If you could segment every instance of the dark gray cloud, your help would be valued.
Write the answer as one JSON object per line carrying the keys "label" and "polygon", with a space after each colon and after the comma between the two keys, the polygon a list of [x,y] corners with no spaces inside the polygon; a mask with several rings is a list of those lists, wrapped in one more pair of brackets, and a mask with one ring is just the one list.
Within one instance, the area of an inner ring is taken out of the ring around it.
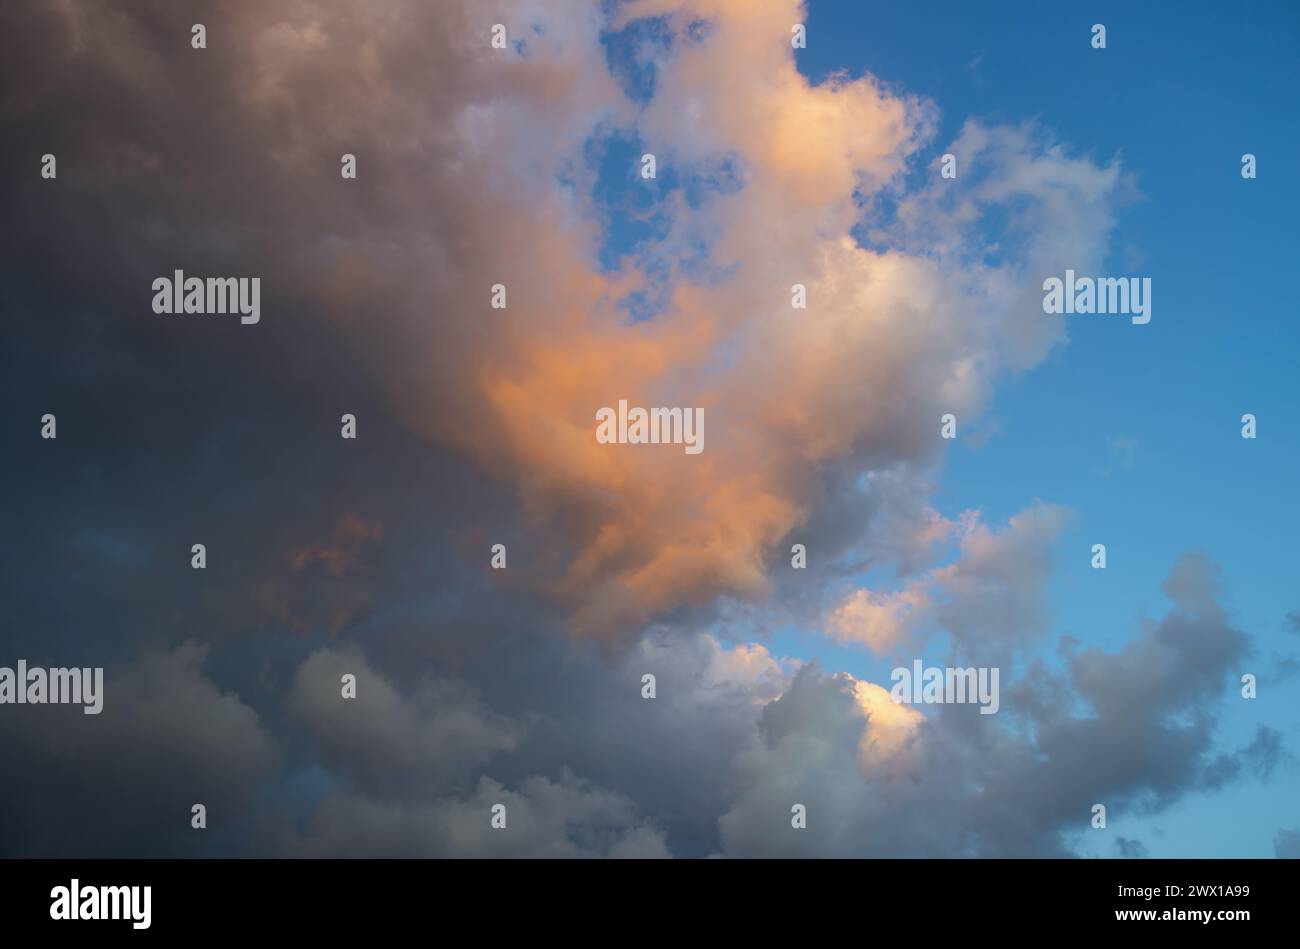
{"label": "dark gray cloud", "polygon": [[[296,672],[286,703],[289,714],[315,738],[323,765],[348,778],[351,784],[372,791],[379,787],[396,797],[402,784],[410,784],[412,793],[422,796],[472,773],[497,754],[517,747],[525,728],[485,710],[464,685],[437,679],[420,680],[405,696],[355,649],[324,648],[311,654]],[[352,675],[356,697],[344,700],[343,676]]]}
{"label": "dark gray cloud", "polygon": [[[254,796],[260,783],[271,778],[278,764],[276,742],[256,713],[236,695],[220,690],[206,674],[207,647],[189,641],[168,651],[147,651],[134,661],[110,668],[105,676],[102,712],[84,716],[80,706],[8,706],[0,719],[0,745],[5,749],[5,781],[0,784],[0,835],[9,854],[52,856],[117,855],[165,856],[220,851],[231,846],[256,846],[249,837],[261,822]],[[213,839],[191,827],[191,805],[205,804],[211,826],[223,828]]]}
{"label": "dark gray cloud", "polygon": [[1136,859],[1146,858],[1149,854],[1147,849],[1143,843],[1139,840],[1131,839],[1120,836],[1116,838],[1116,848],[1120,856],[1125,858]]}
{"label": "dark gray cloud", "polygon": [[[299,856],[350,857],[581,857],[656,858],[670,856],[659,833],[651,824],[639,821],[635,810],[624,796],[591,788],[565,771],[557,781],[539,777],[529,778],[515,791],[485,777],[467,798],[396,804],[343,793],[329,795],[313,813],[306,835],[288,846],[288,853]],[[493,813],[504,815],[504,826],[494,828],[490,820]]]}

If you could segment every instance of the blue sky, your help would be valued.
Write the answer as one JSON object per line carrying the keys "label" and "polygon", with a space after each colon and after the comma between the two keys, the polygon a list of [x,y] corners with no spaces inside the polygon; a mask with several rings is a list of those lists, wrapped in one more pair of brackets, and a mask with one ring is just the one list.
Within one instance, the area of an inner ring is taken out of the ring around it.
{"label": "blue sky", "polygon": [[[1292,170],[1300,139],[1291,104],[1300,100],[1300,8],[1286,2],[1252,5],[1250,15],[1218,4],[1181,4],[1176,21],[1163,8],[1134,4],[1022,4],[1012,13],[963,3],[871,5],[823,0],[810,4],[808,49],[799,52],[800,70],[815,81],[837,71],[873,73],[902,91],[931,98],[940,110],[939,132],[923,157],[938,156],[968,118],[1041,122],[1078,152],[1103,163],[1115,157],[1134,178],[1142,198],[1120,211],[1105,272],[1152,277],[1154,317],[1148,326],[1085,318],[1069,323],[1069,342],[1033,369],[1003,381],[986,415],[997,433],[979,447],[958,439],[945,458],[935,502],[945,516],[978,507],[990,523],[1001,523],[1034,499],[1065,505],[1076,515],[1061,539],[1053,588],[1054,631],[1114,649],[1169,609],[1159,585],[1180,552],[1202,548],[1223,568],[1224,598],[1234,623],[1256,643],[1252,671],[1268,676],[1276,656],[1295,654],[1300,638],[1286,629],[1285,614],[1300,607],[1296,570],[1300,518],[1294,498],[1300,443],[1290,425],[1300,407],[1294,376],[1300,338],[1293,293],[1300,186]],[[1151,819],[1126,818],[1112,833],[1141,839],[1152,856],[1271,856],[1274,831],[1300,821],[1295,763],[1267,782],[1194,797]],[[1255,703],[1229,702],[1220,733],[1225,746],[1247,741],[1258,721],[1272,721],[1293,740],[1300,731],[1300,689],[1292,678],[1263,689]],[[790,632],[776,639],[774,652],[817,658],[827,667],[879,677],[889,665],[812,633]],[[1104,573],[1090,568],[1091,544],[1106,543],[1109,566]],[[1259,178],[1242,180],[1239,162],[1246,151],[1257,155]],[[1107,49],[1089,47],[1090,27],[1099,21],[1108,27]],[[1240,416],[1255,413],[1260,437],[1240,438]]]}

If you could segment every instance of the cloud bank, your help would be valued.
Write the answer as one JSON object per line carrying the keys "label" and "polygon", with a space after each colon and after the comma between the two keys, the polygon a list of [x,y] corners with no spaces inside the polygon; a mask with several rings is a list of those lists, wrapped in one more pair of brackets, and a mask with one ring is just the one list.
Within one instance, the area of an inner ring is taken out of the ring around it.
{"label": "cloud bank", "polygon": [[[940,416],[975,421],[1001,378],[1039,363],[1065,337],[1038,309],[1038,275],[1101,261],[1126,184],[1119,166],[1076,157],[1044,128],[967,123],[952,143],[936,142],[937,107],[865,73],[812,83],[797,70],[788,35],[804,13],[799,2],[394,3],[230,3],[204,12],[208,49],[189,47],[190,13],[168,3],[16,5],[4,11],[2,124],[17,147],[0,158],[16,226],[0,236],[9,266],[0,293],[16,324],[10,385],[17,416],[59,412],[58,444],[20,450],[30,509],[15,522],[14,649],[100,655],[121,665],[100,724],[47,718],[4,731],[19,775],[0,808],[11,853],[259,853],[472,856],[1014,855],[1071,853],[1094,801],[1140,810],[1271,766],[1280,752],[1275,732],[1236,752],[1215,749],[1212,705],[1249,647],[1219,604],[1208,559],[1184,558],[1166,581],[1172,611],[1117,652],[1084,648],[1058,672],[1031,657],[1052,635],[1046,588],[1067,510],[1037,502],[996,527],[971,512],[949,521],[929,501],[942,450]],[[784,622],[896,656],[944,636],[958,658],[1022,664],[997,723],[957,706],[932,714],[893,704],[879,684],[769,652],[760,640]],[[256,327],[148,312],[149,280],[175,270],[261,276],[263,319]],[[597,444],[594,412],[619,401],[704,408],[709,446],[699,457]],[[966,184],[917,173],[939,148],[960,155]],[[642,50],[649,68],[633,77],[610,54],[621,40]],[[190,801],[212,801],[213,831],[189,833]],[[43,151],[60,156],[56,183],[27,173]],[[186,561],[196,537],[208,545],[211,567],[199,576]],[[863,583],[878,567],[898,572],[894,590]],[[491,572],[487,549],[505,542],[510,567]],[[337,438],[341,413],[359,418],[356,442]],[[808,807],[808,831],[791,830],[791,803]],[[807,545],[809,569],[790,569],[791,544]],[[640,153],[656,154],[658,178],[640,179]],[[357,156],[357,180],[339,177],[341,155]],[[342,675],[358,676],[357,699],[340,698]],[[507,832],[488,825],[495,804],[508,810]],[[494,23],[507,26],[508,48],[489,45]],[[644,673],[657,676],[655,700],[640,697]]]}

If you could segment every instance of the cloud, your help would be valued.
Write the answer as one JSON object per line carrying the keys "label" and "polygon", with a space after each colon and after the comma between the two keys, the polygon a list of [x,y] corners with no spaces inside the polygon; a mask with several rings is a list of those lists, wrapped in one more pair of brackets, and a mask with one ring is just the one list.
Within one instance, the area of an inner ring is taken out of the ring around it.
{"label": "cloud", "polygon": [[205,804],[211,823],[245,830],[256,823],[245,818],[259,784],[271,776],[278,757],[274,741],[256,712],[234,694],[222,691],[203,671],[209,648],[191,640],[173,648],[147,650],[134,661],[106,670],[102,713],[86,717],[77,706],[27,706],[7,708],[0,729],[6,751],[6,780],[0,794],[0,825],[10,854],[40,856],[112,856],[127,852],[151,856],[176,856],[202,847],[205,841],[190,828],[191,804]]}
{"label": "cloud", "polygon": [[1120,836],[1116,838],[1116,847],[1121,857],[1133,859],[1142,859],[1148,857],[1149,853],[1146,847],[1141,841]]}
{"label": "cloud", "polygon": [[[316,740],[322,764],[346,776],[352,785],[368,789],[381,788],[394,795],[404,786],[421,795],[473,774],[497,754],[516,747],[526,728],[487,711],[462,684],[426,678],[404,695],[384,675],[374,670],[358,651],[325,648],[312,653],[297,671],[286,703],[287,711]],[[356,698],[343,699],[341,680],[346,673],[355,676]]]}
{"label": "cloud", "polygon": [[[102,718],[45,716],[8,734],[19,779],[0,792],[6,851],[27,854],[279,853],[349,855],[1062,854],[1092,801],[1159,808],[1194,788],[1259,773],[1278,747],[1268,732],[1243,749],[1217,749],[1209,704],[1246,648],[1194,559],[1170,576],[1175,610],[1118,652],[1083,649],[1060,671],[1030,664],[994,716],[896,706],[881,685],[775,655],[759,639],[788,619],[833,617],[832,634],[886,651],[914,641],[929,615],[969,654],[1002,655],[1035,646],[1051,627],[1044,590],[1063,509],[1033,504],[999,528],[939,515],[931,501],[944,412],[974,424],[998,380],[1041,359],[1063,336],[1037,300],[1044,271],[1101,259],[1124,186],[1119,166],[1075,157],[1045,129],[967,125],[952,144],[972,185],[962,196],[908,175],[935,145],[936,107],[865,74],[813,84],[797,72],[788,38],[800,4],[648,0],[607,14],[602,3],[248,3],[212,9],[207,51],[189,49],[190,13],[164,2],[6,6],[0,40],[3,99],[5,208],[3,303],[14,319],[8,426],[57,410],[61,438],[44,446],[10,431],[27,504],[13,519],[11,553],[13,646],[122,659]],[[664,229],[609,265],[596,155],[617,135],[658,154]],[[265,292],[258,327],[149,313],[149,281],[180,266],[192,274],[260,274]],[[698,457],[596,444],[594,411],[620,400],[706,409],[709,447]],[[629,98],[609,68],[602,36],[645,15],[666,17],[650,98]],[[630,322],[624,300],[647,287],[662,292],[652,318]],[[30,154],[59,153],[58,187],[34,179]],[[862,571],[893,567],[899,590],[857,590]],[[210,835],[189,832],[190,802],[209,803]],[[486,42],[496,21],[522,46],[496,51]],[[510,569],[490,571],[486,552],[507,542]],[[809,570],[790,571],[787,551],[806,542]],[[788,824],[794,799],[810,808],[806,833]],[[341,413],[357,414],[358,440],[337,437]],[[208,569],[189,569],[193,542],[208,544]],[[358,179],[337,176],[342,153],[358,156]],[[509,831],[489,827],[494,803],[508,805]],[[359,676],[355,702],[338,694],[343,672]],[[808,288],[808,310],[790,308],[792,283]],[[508,285],[506,310],[488,304],[495,283]],[[1009,229],[992,243],[982,228],[1005,216]],[[645,673],[657,675],[657,698],[640,697]],[[955,540],[957,562],[933,566]]]}
{"label": "cloud", "polygon": [[1247,636],[1226,623],[1224,612],[1214,597],[1220,568],[1202,552],[1194,551],[1179,557],[1162,585],[1174,604],[1174,611],[1113,655],[1094,647],[1081,651],[1070,663],[1072,681],[1082,696],[1104,716],[1131,714],[1138,720],[1149,720],[1151,710],[1171,711],[1187,709],[1203,696],[1221,691],[1229,671],[1248,653]]}
{"label": "cloud", "polygon": [[1194,614],[1216,615],[1221,611],[1216,601],[1222,590],[1221,568],[1209,558],[1205,552],[1197,550],[1189,553],[1180,558],[1162,586],[1169,598],[1185,611]]}
{"label": "cloud", "polygon": [[[708,635],[668,640],[650,637],[614,664],[582,647],[562,647],[558,641],[522,643],[504,666],[495,652],[470,674],[494,697],[493,708],[448,682],[435,689],[421,676],[401,686],[354,654],[314,653],[295,675],[289,707],[320,748],[310,759],[327,792],[311,810],[311,832],[282,843],[286,851],[373,853],[360,826],[334,838],[340,823],[453,822],[445,831],[392,832],[407,841],[398,853],[461,854],[457,827],[486,831],[490,804],[485,787],[516,795],[526,805],[540,788],[568,787],[559,797],[584,813],[593,795],[610,805],[608,815],[626,815],[629,840],[607,839],[600,852],[660,841],[675,854],[702,856],[716,848],[716,825],[732,780],[732,755],[756,739],[755,725],[763,708],[787,688],[792,671],[759,643],[724,646]],[[537,854],[543,851],[540,830],[526,841],[494,832],[479,839],[494,854]],[[358,674],[358,699],[346,702],[339,695],[338,678],[344,668]],[[657,697],[642,698],[642,675],[656,675]],[[554,815],[542,821],[562,838],[587,832],[578,828],[560,832]],[[367,691],[372,694],[368,709],[360,706]]]}
{"label": "cloud", "polygon": [[1286,828],[1278,830],[1274,842],[1275,856],[1280,859],[1293,859],[1300,858],[1300,831]]}
{"label": "cloud", "polygon": [[1064,508],[1039,502],[1012,516],[1003,530],[994,530],[980,522],[977,512],[966,512],[956,521],[935,521],[927,528],[930,538],[956,538],[960,547],[954,563],[932,569],[895,592],[879,592],[859,587],[829,612],[827,630],[837,640],[862,643],[880,655],[919,646],[934,623],[951,633],[956,651],[963,656],[1007,660],[1013,651],[1027,648],[1051,629],[1046,589],[1053,570],[1052,548],[1071,514]]}
{"label": "cloud", "polygon": [[[289,851],[299,856],[376,857],[607,857],[655,858],[669,856],[661,836],[649,823],[637,822],[630,803],[619,795],[589,787],[568,773],[555,782],[541,777],[530,778],[516,791],[484,777],[471,796],[425,803],[391,804],[345,794],[329,796],[313,815],[308,834]],[[493,809],[499,805],[505,807],[505,828],[492,828]]]}
{"label": "cloud", "polygon": [[1285,750],[1281,733],[1267,726],[1261,725],[1256,728],[1255,736],[1248,745],[1231,753],[1219,755],[1205,770],[1201,784],[1210,789],[1217,789],[1245,775],[1261,780],[1268,778],[1281,760],[1288,756]]}
{"label": "cloud", "polygon": [[[1248,641],[1226,622],[1221,607],[1198,602],[1202,612],[1188,616],[1185,599],[1116,652],[1089,648],[1067,660],[1064,676],[1035,659],[1018,679],[1004,678],[1000,713],[984,717],[971,705],[893,707],[908,718],[896,720],[879,714],[893,704],[887,697],[874,708],[854,700],[865,684],[843,675],[828,676],[812,665],[801,668],[787,692],[765,708],[759,726],[764,740],[738,755],[742,790],[720,822],[724,853],[737,855],[860,856],[1065,856],[1094,802],[1105,802],[1112,813],[1156,813],[1191,790],[1217,788],[1246,774],[1265,779],[1283,752],[1279,733],[1263,727],[1245,748],[1215,753],[1213,706],[1224,694]],[[1191,553],[1172,566],[1166,587],[1182,594],[1181,580],[1214,574],[1215,565]],[[807,806],[807,831],[790,828],[790,809],[796,802]],[[874,744],[874,756],[861,752]]]}
{"label": "cloud", "polygon": [[1065,508],[1039,502],[1011,517],[1005,531],[994,532],[976,522],[962,537],[960,557],[956,563],[939,571],[937,583],[943,601],[938,620],[950,631],[961,654],[975,657],[1002,656],[1012,649],[1024,647],[1048,631],[1051,622],[1046,590],[1053,566],[1052,549],[1070,514]]}
{"label": "cloud", "polygon": [[[859,751],[871,716],[856,700],[854,679],[845,675],[825,677],[812,665],[798,672],[788,691],[765,708],[759,723],[763,741],[739,756],[738,765],[745,777],[743,794],[719,821],[723,853],[733,856],[808,856],[835,853],[849,854],[862,845],[873,823],[883,818],[884,805],[858,772]],[[800,803],[807,810],[807,831],[792,828],[792,808]]]}
{"label": "cloud", "polygon": [[[566,612],[574,632],[627,642],[644,623],[727,596],[761,600],[774,592],[768,568],[783,537],[857,501],[850,472],[925,469],[938,456],[937,418],[946,411],[973,417],[1030,325],[1022,290],[1040,277],[1015,254],[991,268],[970,233],[923,241],[915,215],[900,214],[890,250],[869,249],[852,238],[871,197],[893,188],[933,130],[933,105],[893,92],[869,74],[811,83],[797,71],[787,33],[801,6],[659,1],[626,5],[607,21],[596,5],[543,3],[493,12],[474,4],[392,3],[380,14],[342,5],[231,5],[209,19],[210,49],[193,56],[182,14],[159,5],[148,16],[113,18],[91,4],[68,4],[23,27],[47,38],[28,58],[40,65],[41,110],[12,98],[5,109],[21,135],[54,140],[78,128],[109,191],[71,175],[79,203],[50,209],[48,195],[21,194],[17,213],[67,232],[30,233],[16,260],[57,239],[72,254],[95,258],[96,278],[125,299],[175,265],[215,272],[265,271],[266,314],[255,351],[223,341],[199,368],[192,322],[127,321],[110,346],[163,388],[185,371],[219,389],[225,362],[236,355],[254,372],[279,374],[276,397],[308,400],[322,375],[349,379],[354,401],[382,399],[384,414],[509,488],[530,531],[555,541],[536,587]],[[972,189],[982,210],[1013,201],[1029,255],[1043,241],[1101,245],[1117,173],[1068,157],[1041,133],[967,127],[961,141],[1009,169]],[[631,255],[613,272],[598,265],[601,219],[587,149],[613,131],[633,131],[678,179],[732,167],[738,187],[704,187],[698,201],[665,184],[670,227],[650,256]],[[710,424],[708,450],[698,458],[595,443],[594,411],[624,397],[631,403],[703,406]],[[648,103],[630,101],[608,69],[601,31],[664,15],[668,33]],[[666,273],[665,304],[655,320],[628,325],[618,301]],[[491,50],[490,23],[503,22],[524,49]],[[295,550],[300,563],[343,566],[322,547]],[[339,180],[336,160],[345,152],[359,154],[359,179]],[[967,215],[921,194],[934,223]],[[789,309],[791,284],[807,285],[809,310]],[[313,338],[312,372],[287,354]],[[329,614],[337,625],[357,616],[364,605],[346,603]],[[489,309],[489,289],[506,284],[509,308]],[[97,242],[110,220],[115,224],[113,254]],[[697,277],[701,252],[715,277]]]}
{"label": "cloud", "polygon": [[836,639],[863,643],[876,653],[891,652],[910,641],[915,631],[934,609],[927,595],[917,584],[893,593],[875,593],[866,589],[858,589],[830,615],[827,627]]}
{"label": "cloud", "polygon": [[318,563],[322,565],[335,577],[341,575],[356,563],[358,546],[368,541],[378,541],[382,536],[382,525],[369,523],[355,516],[347,516],[342,519],[335,529],[335,543],[308,546],[295,551],[292,556],[292,566],[295,571],[300,571]]}

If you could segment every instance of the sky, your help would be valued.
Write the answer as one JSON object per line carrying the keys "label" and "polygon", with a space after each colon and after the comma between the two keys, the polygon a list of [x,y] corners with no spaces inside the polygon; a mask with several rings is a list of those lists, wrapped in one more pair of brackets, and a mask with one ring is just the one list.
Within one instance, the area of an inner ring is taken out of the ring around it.
{"label": "sky", "polygon": [[[17,856],[1264,857],[1300,855],[1296,746],[1300,723],[1300,603],[1295,590],[1296,338],[1288,280],[1295,249],[1299,13],[1284,1],[1235,12],[1208,4],[894,4],[729,0],[342,2],[105,5],[13,3],[0,12],[4,198],[5,522],[0,665],[105,666],[104,710],[0,704],[0,854]],[[1151,279],[1151,319],[1043,313],[1043,280],[1065,273]],[[188,275],[260,277],[261,318],[154,312],[152,282],[180,268]],[[705,449],[600,442],[595,412],[620,403],[701,409]],[[890,672],[914,663],[1000,670],[1000,707],[894,702]]]}
{"label": "sky", "polygon": [[[1181,551],[1196,547],[1217,554],[1235,620],[1258,637],[1260,657],[1271,659],[1291,649],[1285,618],[1294,597],[1296,560],[1288,541],[1300,523],[1288,496],[1300,443],[1286,436],[1253,443],[1237,439],[1242,412],[1289,420],[1298,406],[1292,366],[1300,336],[1293,322],[1276,317],[1287,308],[1282,274],[1296,245],[1292,216],[1299,196],[1292,175],[1271,176],[1262,190],[1243,193],[1240,176],[1215,173],[1240,163],[1240,153],[1291,155],[1299,145],[1295,123],[1276,120],[1275,103],[1295,96],[1300,76],[1294,64],[1299,16],[1286,4],[1265,5],[1248,18],[1213,3],[1180,8],[1177,25],[1162,5],[1024,5],[1010,18],[970,7],[951,7],[935,18],[900,6],[870,11],[877,28],[846,26],[865,16],[855,3],[812,4],[808,25],[819,37],[800,57],[800,70],[815,81],[839,69],[868,69],[907,89],[933,97],[943,108],[942,128],[953,134],[969,118],[988,116],[1044,122],[1078,150],[1102,160],[1117,158],[1134,178],[1140,197],[1124,209],[1106,261],[1109,273],[1150,273],[1161,288],[1164,323],[1142,327],[1075,324],[1068,345],[1000,390],[988,412],[996,435],[973,452],[960,442],[945,460],[941,509],[976,507],[1005,518],[1027,497],[1047,497],[1079,512],[1064,541],[1079,553],[1057,579],[1053,600],[1060,632],[1117,630],[1106,642],[1119,642],[1140,616],[1159,614],[1161,576]],[[1267,851],[1271,825],[1293,813],[1294,784],[1240,789],[1239,804],[1208,800],[1185,803],[1172,833],[1172,815],[1143,825],[1167,834],[1151,851],[1157,856],[1257,856]],[[1107,50],[1056,41],[1081,16],[1108,26]],[[1275,696],[1274,712],[1291,732],[1297,727],[1294,682]],[[1086,551],[1103,540],[1112,559],[1099,591]],[[1224,723],[1248,731],[1254,715]],[[1202,381],[1187,384],[1193,366]]]}

